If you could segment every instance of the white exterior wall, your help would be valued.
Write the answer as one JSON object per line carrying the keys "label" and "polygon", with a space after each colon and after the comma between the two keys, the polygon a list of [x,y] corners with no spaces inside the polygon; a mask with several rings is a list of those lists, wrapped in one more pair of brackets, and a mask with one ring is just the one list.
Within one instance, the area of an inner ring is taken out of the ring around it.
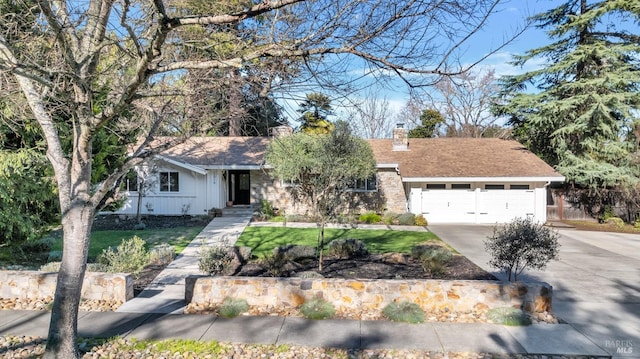
{"label": "white exterior wall", "polygon": [[206,198],[207,198],[206,210],[214,208],[223,208],[226,206],[227,194],[227,183],[225,178],[223,178],[223,170],[207,170],[206,180],[207,186],[206,185],[207,194]]}
{"label": "white exterior wall", "polygon": [[[154,172],[153,186],[146,193],[141,202],[141,215],[180,215],[184,214],[193,215],[206,215],[211,207],[208,206],[212,195],[211,187],[206,184],[211,181],[209,174],[204,175],[175,166],[165,164]],[[175,192],[160,192],[160,185],[158,177],[160,172],[179,172],[179,191]],[[114,213],[118,214],[135,215],[137,211],[138,195],[140,194],[137,192],[126,192],[127,198],[122,208]]]}

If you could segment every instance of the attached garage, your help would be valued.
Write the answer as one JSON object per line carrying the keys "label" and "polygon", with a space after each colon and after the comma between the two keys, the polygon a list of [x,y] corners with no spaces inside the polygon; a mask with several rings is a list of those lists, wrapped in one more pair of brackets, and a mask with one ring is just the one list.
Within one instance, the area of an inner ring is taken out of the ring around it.
{"label": "attached garage", "polygon": [[503,223],[508,222],[517,217],[529,217],[542,222],[546,221],[546,182],[534,182],[530,184],[490,185],[478,183],[470,184],[468,189],[458,189],[455,183],[449,183],[436,186],[418,185],[414,183],[409,183],[410,190],[409,209],[413,214],[422,214],[431,223]]}

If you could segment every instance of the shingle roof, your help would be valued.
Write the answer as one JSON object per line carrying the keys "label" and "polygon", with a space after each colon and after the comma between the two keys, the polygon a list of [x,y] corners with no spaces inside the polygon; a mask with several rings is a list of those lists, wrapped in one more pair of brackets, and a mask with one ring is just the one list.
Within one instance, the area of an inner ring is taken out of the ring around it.
{"label": "shingle roof", "polygon": [[368,140],[378,163],[398,163],[402,178],[413,177],[559,177],[560,181],[562,176],[546,163],[516,141],[488,138],[436,138],[420,139],[410,138],[409,142],[408,151],[392,151],[392,140],[388,139],[378,140]]}
{"label": "shingle roof", "polygon": [[265,154],[270,138],[266,137],[192,137],[183,143],[162,152],[161,156],[180,162],[185,162],[189,164],[203,167],[216,166],[259,166],[263,164]]}
{"label": "shingle roof", "polygon": [[[439,177],[555,177],[562,181],[562,176],[551,167],[516,141],[488,138],[436,138],[420,139],[410,138],[408,151],[392,151],[392,139],[377,139],[367,140],[371,146],[378,164],[398,164],[402,178]],[[193,137],[183,143],[161,153],[164,157],[204,168],[218,166],[230,167],[235,166],[259,166],[263,164],[266,150],[272,137]]]}

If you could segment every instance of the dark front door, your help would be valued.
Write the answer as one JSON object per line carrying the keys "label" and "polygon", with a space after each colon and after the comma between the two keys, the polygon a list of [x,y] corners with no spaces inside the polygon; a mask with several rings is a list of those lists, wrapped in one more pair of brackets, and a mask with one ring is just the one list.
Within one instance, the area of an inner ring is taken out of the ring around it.
{"label": "dark front door", "polygon": [[249,171],[230,171],[229,190],[230,197],[229,200],[233,201],[233,205],[246,205],[250,204],[250,175]]}

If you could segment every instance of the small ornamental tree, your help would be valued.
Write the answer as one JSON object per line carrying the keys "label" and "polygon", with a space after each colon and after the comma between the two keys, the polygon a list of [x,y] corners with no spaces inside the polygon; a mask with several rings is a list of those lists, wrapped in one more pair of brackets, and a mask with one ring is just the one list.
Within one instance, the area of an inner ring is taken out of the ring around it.
{"label": "small ornamental tree", "polygon": [[502,227],[494,227],[494,235],[485,239],[485,249],[491,256],[489,263],[492,267],[503,270],[506,274],[509,281],[517,281],[517,277],[527,267],[540,270],[545,269],[548,262],[558,258],[560,244],[558,242],[559,234],[551,229],[533,221],[529,218],[517,218]]}
{"label": "small ornamental tree", "polygon": [[355,206],[355,198],[343,195],[356,180],[363,180],[375,175],[375,161],[372,151],[367,142],[353,135],[347,122],[339,121],[335,125],[335,130],[328,134],[310,134],[302,132],[279,138],[271,143],[266,155],[266,163],[271,166],[273,176],[284,181],[294,183],[290,190],[294,201],[308,205],[317,221],[319,230],[318,238],[319,270],[322,271],[322,250],[324,246],[324,230],[326,223],[335,219],[345,207],[351,205]]}

